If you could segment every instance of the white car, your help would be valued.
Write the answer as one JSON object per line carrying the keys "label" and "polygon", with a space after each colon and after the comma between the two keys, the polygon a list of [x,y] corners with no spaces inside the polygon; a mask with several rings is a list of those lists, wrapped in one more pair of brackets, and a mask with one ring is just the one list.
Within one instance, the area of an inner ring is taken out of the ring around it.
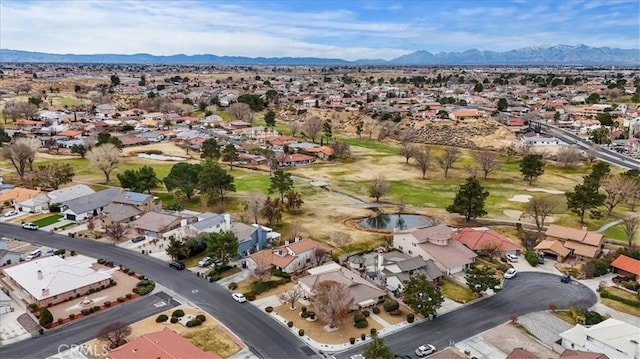
{"label": "white car", "polygon": [[432,345],[430,344],[426,344],[421,346],[415,350],[415,354],[419,357],[423,357],[432,354],[436,352],[436,348]]}
{"label": "white car", "polygon": [[202,268],[209,266],[212,262],[212,258],[210,257],[204,257],[203,259],[198,262],[198,266]]}
{"label": "white car", "polygon": [[504,277],[505,279],[509,279],[514,278],[517,274],[517,270],[513,268],[510,268],[505,272]]}
{"label": "white car", "polygon": [[38,230],[39,228],[36,224],[32,223],[24,223],[22,226],[23,229],[34,230]]}
{"label": "white car", "polygon": [[234,300],[240,303],[246,302],[247,300],[245,296],[243,294],[239,293],[233,293],[232,296]]}
{"label": "white car", "polygon": [[509,262],[518,262],[518,257],[516,255],[512,254],[506,254],[506,257]]}
{"label": "white car", "polygon": [[16,210],[12,210],[7,212],[4,214],[4,217],[10,217],[18,215],[20,213]]}

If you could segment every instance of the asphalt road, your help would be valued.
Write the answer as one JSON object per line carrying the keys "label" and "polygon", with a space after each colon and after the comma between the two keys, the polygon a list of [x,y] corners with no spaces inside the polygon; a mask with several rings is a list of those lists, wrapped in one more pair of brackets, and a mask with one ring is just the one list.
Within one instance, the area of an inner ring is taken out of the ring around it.
{"label": "asphalt road", "polygon": [[[212,315],[237,335],[257,354],[265,358],[296,358],[317,357],[317,355],[298,338],[283,326],[279,325],[253,305],[246,303],[237,303],[232,299],[229,291],[190,272],[173,270],[164,261],[110,244],[102,243],[80,238],[75,238],[39,231],[29,231],[16,226],[0,222],[0,236],[14,238],[41,245],[61,249],[74,250],[78,253],[97,258],[106,258],[133,270],[152,279],[163,286],[168,288],[178,295],[178,300],[185,299],[187,303],[195,304]],[[24,355],[30,351],[14,350],[14,346],[24,345],[18,342],[0,350],[0,358],[11,357],[2,354],[9,353]],[[63,344],[68,342],[64,336],[59,336],[58,343]],[[135,309],[130,309],[129,313],[135,313]],[[129,308],[128,304],[122,308]]]}
{"label": "asphalt road", "polygon": [[[547,273],[529,272],[520,273],[513,279],[505,281],[504,289],[497,294],[438,317],[433,320],[424,322],[404,330],[383,337],[385,343],[397,354],[410,355],[415,358],[414,350],[422,344],[432,344],[439,350],[449,345],[450,340],[460,341],[481,333],[491,328],[509,321],[512,314],[518,316],[528,313],[548,309],[549,303],[555,302],[559,309],[568,308],[572,302],[583,301],[588,307],[593,305],[598,301],[595,293],[585,286],[577,282],[561,283],[559,276]],[[336,358],[347,358],[364,350],[362,346],[335,355]]]}
{"label": "asphalt road", "polygon": [[[101,328],[113,322],[120,321],[128,323],[138,321],[165,310],[178,304],[168,299],[166,293],[159,293],[138,299],[132,302],[117,306],[83,319],[78,320],[69,325],[45,333],[32,339],[19,342],[0,348],[0,358],[6,359],[23,358],[45,358],[95,338]],[[92,348],[91,350],[102,350],[102,348]]]}

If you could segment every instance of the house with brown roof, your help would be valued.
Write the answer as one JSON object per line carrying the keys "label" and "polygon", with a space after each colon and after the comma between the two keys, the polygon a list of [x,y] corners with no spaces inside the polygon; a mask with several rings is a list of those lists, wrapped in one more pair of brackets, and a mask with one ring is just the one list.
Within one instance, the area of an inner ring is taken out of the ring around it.
{"label": "house with brown roof", "polygon": [[477,253],[488,250],[498,250],[503,255],[510,254],[517,255],[521,249],[520,246],[502,234],[486,227],[466,227],[457,230],[452,234],[452,238],[464,244],[468,248]]}
{"label": "house with brown roof", "polygon": [[310,156],[303,154],[297,153],[292,154],[283,154],[276,157],[277,162],[279,167],[288,167],[313,163],[315,161],[315,157]]}
{"label": "house with brown roof", "polygon": [[279,269],[288,273],[292,273],[321,264],[330,258],[331,248],[325,245],[309,239],[297,240],[293,243],[286,243],[285,245],[271,249],[265,249],[251,254],[250,259],[260,268],[270,267]]}
{"label": "house with brown roof", "polygon": [[330,158],[334,153],[333,149],[327,146],[318,146],[314,147],[311,147],[304,150],[305,152],[309,154],[325,160]]}
{"label": "house with brown roof", "polygon": [[640,281],[640,260],[624,255],[619,255],[609,266],[613,267],[615,272],[621,275],[626,276],[637,276]]}
{"label": "house with brown roof", "polygon": [[164,238],[170,236],[169,232],[171,231],[187,225],[187,219],[180,216],[166,213],[154,212],[148,212],[130,223],[131,228],[135,229],[136,233],[154,238]]}
{"label": "house with brown roof", "polygon": [[466,271],[474,261],[477,256],[477,254],[463,244],[452,237],[454,232],[451,228],[444,224],[439,224],[434,226],[427,226],[395,231],[393,234],[393,247],[405,253],[414,256],[420,256],[425,260],[432,259],[443,273],[450,275]]}
{"label": "house with brown roof", "polygon": [[165,328],[161,331],[144,334],[117,348],[110,350],[107,357],[109,359],[149,358],[164,359],[223,359],[216,353],[203,351],[187,339],[168,328]]}
{"label": "house with brown roof", "polygon": [[579,229],[555,225],[550,225],[545,232],[545,239],[533,248],[539,252],[543,252],[547,256],[556,257],[558,261],[562,261],[569,256],[574,256],[579,259],[596,258],[601,252],[604,237],[601,233],[589,231],[585,228]]}
{"label": "house with brown roof", "polygon": [[0,203],[5,203],[9,202],[10,206],[15,206],[19,203],[38,196],[40,193],[40,191],[21,187],[13,187],[13,188],[6,190],[0,192]]}

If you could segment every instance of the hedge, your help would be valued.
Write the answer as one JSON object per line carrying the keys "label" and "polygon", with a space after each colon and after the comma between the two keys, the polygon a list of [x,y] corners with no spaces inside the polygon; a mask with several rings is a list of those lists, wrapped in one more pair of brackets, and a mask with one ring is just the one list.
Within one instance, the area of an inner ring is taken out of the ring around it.
{"label": "hedge", "polygon": [[626,298],[621,297],[610,293],[604,289],[600,292],[601,299],[602,298],[606,298],[618,301],[620,302],[631,306],[640,308],[640,300],[634,300]]}
{"label": "hedge", "polygon": [[251,288],[253,293],[256,295],[260,294],[269,290],[277,287],[283,284],[290,282],[290,280],[288,279],[282,279],[278,280],[261,282],[255,282],[251,284]]}
{"label": "hedge", "polygon": [[368,326],[368,322],[365,318],[364,320],[358,321],[354,323],[354,326],[357,328],[366,328]]}
{"label": "hedge", "polygon": [[390,301],[385,302],[383,306],[385,311],[387,312],[391,312],[399,309],[399,305],[398,301],[394,300]]}
{"label": "hedge", "polygon": [[271,273],[272,275],[283,278],[288,279],[290,279],[291,275],[288,273],[281,270],[277,268],[272,268]]}
{"label": "hedge", "polygon": [[170,318],[166,315],[164,314],[160,314],[156,319],[156,323],[161,323],[165,322]]}
{"label": "hedge", "polygon": [[415,319],[415,317],[413,313],[409,313],[408,315],[407,313],[407,322],[409,323],[413,323]]}
{"label": "hedge", "polygon": [[354,316],[354,323],[356,323],[362,321],[366,321],[366,316],[362,313],[356,313]]}
{"label": "hedge", "polygon": [[534,267],[538,265],[538,254],[534,251],[526,251],[524,254],[524,256],[527,261],[530,265]]}

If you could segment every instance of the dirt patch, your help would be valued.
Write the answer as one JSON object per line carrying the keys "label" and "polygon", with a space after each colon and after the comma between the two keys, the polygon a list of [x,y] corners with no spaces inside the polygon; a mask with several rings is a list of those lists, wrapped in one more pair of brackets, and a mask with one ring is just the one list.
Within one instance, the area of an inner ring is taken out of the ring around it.
{"label": "dirt patch", "polygon": [[136,153],[143,153],[147,151],[161,151],[163,155],[171,156],[175,156],[187,158],[190,157],[199,158],[199,154],[195,152],[190,151],[188,155],[184,148],[178,147],[174,142],[160,142],[141,146],[137,146],[129,147],[123,149],[123,153],[124,153],[130,156],[136,156]]}
{"label": "dirt patch", "polygon": [[481,335],[483,339],[503,352],[507,354],[511,353],[515,348],[524,348],[541,358],[558,358],[559,355],[525,334],[517,327],[511,323],[507,323],[489,330]]}

